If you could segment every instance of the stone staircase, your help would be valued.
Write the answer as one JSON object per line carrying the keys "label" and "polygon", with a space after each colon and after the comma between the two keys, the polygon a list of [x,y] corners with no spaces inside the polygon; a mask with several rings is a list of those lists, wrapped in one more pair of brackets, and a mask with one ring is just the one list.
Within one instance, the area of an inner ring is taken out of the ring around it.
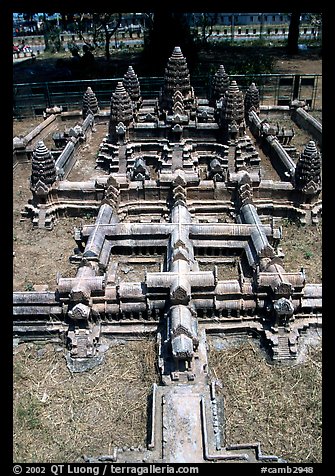
{"label": "stone staircase", "polygon": [[292,360],[296,359],[297,352],[296,351],[296,346],[291,344],[289,339],[290,335],[284,329],[280,329],[277,336],[278,344],[273,346],[273,360],[278,361],[285,361]]}
{"label": "stone staircase", "polygon": [[38,228],[42,228],[42,230],[45,226],[46,218],[46,209],[42,208],[40,208],[38,216]]}
{"label": "stone staircase", "polygon": [[88,339],[86,334],[79,334],[77,337],[77,357],[80,358],[85,358],[87,355],[87,349]]}

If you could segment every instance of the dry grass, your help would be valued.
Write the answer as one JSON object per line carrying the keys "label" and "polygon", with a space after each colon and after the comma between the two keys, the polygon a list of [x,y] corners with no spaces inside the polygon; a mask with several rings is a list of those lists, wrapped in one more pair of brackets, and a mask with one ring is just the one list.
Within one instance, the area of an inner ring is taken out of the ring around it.
{"label": "dry grass", "polygon": [[94,218],[82,217],[59,217],[53,230],[41,229],[34,228],[30,219],[22,220],[21,213],[31,196],[29,188],[29,180],[31,169],[31,163],[20,163],[13,172],[13,250],[15,254],[13,258],[13,291],[25,291],[30,290],[34,284],[47,284],[52,291],[56,286],[56,275],[59,270],[64,277],[74,276],[76,272],[76,266],[69,262],[69,257],[74,253],[74,249],[77,245],[74,239],[74,228],[94,222]]}
{"label": "dry grass", "polygon": [[226,444],[253,442],[260,442],[264,454],[274,454],[283,458],[289,462],[321,462],[322,453],[321,426],[321,347],[307,347],[306,362],[292,365],[268,364],[254,341],[245,340],[233,347],[218,351],[210,343],[209,364],[215,377],[222,381],[223,389],[219,391],[224,395]]}
{"label": "dry grass", "polygon": [[306,276],[306,281],[310,283],[322,283],[322,219],[319,224],[314,226],[304,225],[300,225],[294,222],[287,220],[282,220],[283,232],[283,237],[280,245],[285,253],[284,266],[287,271],[298,272],[303,266]]}
{"label": "dry grass", "polygon": [[14,412],[14,462],[82,462],[83,454],[90,455],[110,454],[115,446],[134,445],[146,445],[147,399],[151,391],[152,383],[157,380],[155,369],[155,344],[153,339],[142,339],[112,346],[107,352],[103,364],[88,372],[72,374],[67,368],[63,350],[56,351],[53,344],[21,344],[15,349],[14,362],[14,386],[13,390]]}
{"label": "dry grass", "polygon": [[30,117],[32,118],[24,119],[13,119],[13,137],[23,137],[33,130],[36,127],[41,123],[43,119],[40,117]]}

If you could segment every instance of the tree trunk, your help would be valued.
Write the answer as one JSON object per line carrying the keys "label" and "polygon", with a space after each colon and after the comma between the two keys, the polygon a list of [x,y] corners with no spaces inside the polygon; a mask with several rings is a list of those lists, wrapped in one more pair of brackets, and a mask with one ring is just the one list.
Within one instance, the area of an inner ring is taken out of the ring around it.
{"label": "tree trunk", "polygon": [[290,54],[294,54],[298,53],[298,45],[299,33],[300,19],[301,13],[295,12],[291,14],[291,18],[289,28],[287,47],[287,52]]}
{"label": "tree trunk", "polygon": [[109,22],[110,18],[105,19],[103,23],[104,28],[105,32],[105,55],[107,60],[111,59],[110,58],[110,42],[111,38],[117,30],[121,24],[122,18],[122,13],[118,13],[118,17],[116,21],[116,26],[110,32],[109,27]]}
{"label": "tree trunk", "polygon": [[189,26],[186,21],[184,13],[182,13],[159,10],[154,12],[153,24],[145,38],[145,44],[142,63],[143,69],[145,68],[146,74],[153,73],[163,75],[166,64],[168,59],[171,55],[175,46],[180,46],[183,54],[186,58],[190,70],[196,63],[197,51],[191,35]]}
{"label": "tree trunk", "polygon": [[108,25],[105,25],[105,56],[108,61],[110,58],[110,35],[108,31]]}

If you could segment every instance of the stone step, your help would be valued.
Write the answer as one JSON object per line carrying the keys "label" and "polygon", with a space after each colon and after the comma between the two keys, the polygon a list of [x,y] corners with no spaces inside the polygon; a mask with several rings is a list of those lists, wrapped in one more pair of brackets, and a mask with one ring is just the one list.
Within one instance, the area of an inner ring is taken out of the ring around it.
{"label": "stone step", "polygon": [[85,336],[78,336],[77,339],[77,349],[78,353],[77,356],[81,358],[87,356],[87,337]]}
{"label": "stone step", "polygon": [[46,210],[44,208],[40,208],[39,212],[38,221],[40,226],[40,223],[42,227],[43,227],[45,220],[46,214]]}
{"label": "stone step", "polygon": [[285,335],[278,335],[278,346],[274,347],[273,350],[273,359],[276,360],[291,360],[295,359],[295,355],[291,352],[289,345],[289,340],[287,336]]}

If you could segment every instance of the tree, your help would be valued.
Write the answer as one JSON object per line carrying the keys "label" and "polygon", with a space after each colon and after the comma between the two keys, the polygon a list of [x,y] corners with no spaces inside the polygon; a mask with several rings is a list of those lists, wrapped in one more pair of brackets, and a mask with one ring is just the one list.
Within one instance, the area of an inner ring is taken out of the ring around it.
{"label": "tree", "polygon": [[186,14],[160,10],[154,12],[152,23],[150,18],[146,18],[146,25],[147,33],[145,37],[144,52],[143,50],[142,63],[147,73],[155,72],[155,74],[162,74],[166,65],[168,59],[171,55],[175,46],[180,46],[183,54],[186,58],[190,71],[195,64],[197,55],[196,49],[187,19]]}
{"label": "tree", "polygon": [[49,51],[52,53],[58,52],[63,49],[60,38],[60,32],[61,34],[60,28],[55,25],[47,19],[45,12],[43,15],[43,29],[44,33],[45,51]]}
{"label": "tree", "polygon": [[[93,45],[95,46],[93,48],[98,46],[99,40],[103,41],[103,35],[98,33],[97,27],[99,27],[100,23],[97,24],[93,22],[93,14],[89,13],[79,13],[75,21],[73,18],[73,25],[74,31],[78,36],[81,41],[91,50]],[[86,33],[86,35],[83,34]]]}
{"label": "tree", "polygon": [[23,19],[26,21],[33,21],[35,15],[34,13],[26,12],[21,15],[23,15]]}
{"label": "tree", "polygon": [[95,25],[95,29],[96,35],[100,33],[100,31],[104,31],[105,53],[106,59],[109,60],[110,58],[110,41],[113,36],[117,31],[121,24],[122,18],[122,13],[93,13],[93,24]]}
{"label": "tree", "polygon": [[[121,24],[123,13],[73,13],[61,12],[61,20],[63,28],[73,30],[78,36],[83,43],[91,49],[93,44],[97,48],[102,42],[104,45],[106,59],[110,59],[110,40],[117,31]],[[91,36],[85,35],[83,34],[88,32],[88,27]]]}
{"label": "tree", "polygon": [[201,41],[203,46],[206,46],[208,42],[209,37],[211,36],[213,32],[213,28],[217,23],[218,13],[201,13],[201,14],[197,23],[197,24],[201,29]]}
{"label": "tree", "polygon": [[64,12],[60,12],[61,18],[61,22],[63,30],[67,31],[70,24],[71,26],[74,22],[74,14],[72,13]]}
{"label": "tree", "polygon": [[294,54],[298,53],[298,48],[299,30],[301,15],[301,13],[297,12],[292,12],[290,22],[289,29],[287,46],[287,50],[289,54]]}
{"label": "tree", "polygon": [[314,30],[314,38],[319,40],[322,35],[322,14],[320,13],[314,13],[309,15],[309,20],[312,26],[313,24]]}

